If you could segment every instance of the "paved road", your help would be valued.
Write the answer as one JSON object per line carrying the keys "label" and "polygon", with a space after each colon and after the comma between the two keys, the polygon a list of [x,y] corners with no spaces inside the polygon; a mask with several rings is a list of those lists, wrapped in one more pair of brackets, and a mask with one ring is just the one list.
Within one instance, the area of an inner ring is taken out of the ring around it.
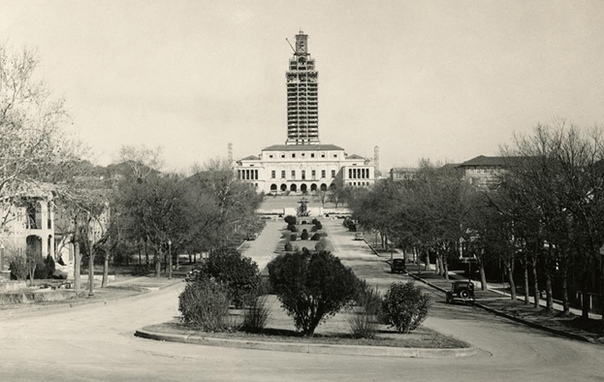
{"label": "paved road", "polygon": [[[405,359],[372,357],[316,355],[241,349],[227,349],[175,343],[156,342],[133,337],[133,331],[145,325],[167,321],[177,315],[177,297],[182,284],[133,298],[114,301],[99,305],[81,306],[61,311],[39,312],[27,317],[11,318],[4,312],[0,317],[0,381],[277,381],[486,381],[591,381],[604,380],[603,347],[554,337],[485,313],[471,307],[436,302],[426,324],[444,333],[466,340],[479,349],[477,356],[454,360],[430,359]],[[362,275],[385,283],[403,276],[392,276],[378,259],[368,254],[354,252],[345,231],[339,232],[335,223],[329,236],[341,238],[335,240],[340,255]]]}

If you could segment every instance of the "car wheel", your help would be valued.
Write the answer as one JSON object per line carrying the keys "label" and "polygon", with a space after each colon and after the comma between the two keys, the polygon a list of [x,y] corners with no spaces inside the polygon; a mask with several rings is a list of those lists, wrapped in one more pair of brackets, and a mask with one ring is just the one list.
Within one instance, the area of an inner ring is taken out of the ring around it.
{"label": "car wheel", "polygon": [[461,298],[466,299],[468,299],[470,295],[469,296],[469,291],[467,290],[462,290],[459,294]]}

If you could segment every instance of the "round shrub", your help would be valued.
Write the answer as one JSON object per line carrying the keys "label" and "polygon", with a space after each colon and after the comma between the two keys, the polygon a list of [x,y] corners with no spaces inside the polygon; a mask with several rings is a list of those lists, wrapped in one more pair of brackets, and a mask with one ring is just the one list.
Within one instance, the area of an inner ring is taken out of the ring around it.
{"label": "round shrub", "polygon": [[278,256],[268,264],[269,276],[273,290],[277,295],[283,307],[294,320],[295,327],[305,335],[312,336],[317,326],[329,317],[335,314],[353,298],[358,284],[358,280],[350,268],[344,266],[337,257],[326,251],[311,253],[306,250],[302,252],[291,253]]}
{"label": "round shrub", "polygon": [[315,218],[313,218],[311,222],[313,225],[316,225],[316,222],[319,221]]}
{"label": "round shrub", "polygon": [[322,236],[318,233],[315,233],[311,238],[312,241],[319,241],[321,237]]}
{"label": "round shrub", "polygon": [[298,230],[296,226],[291,224],[289,225],[288,225],[287,229],[291,232],[298,232]]}
{"label": "round shrub", "polygon": [[322,229],[322,225],[320,221],[317,221],[314,226],[318,229],[316,230],[320,230]]}
{"label": "round shrub", "polygon": [[239,252],[224,248],[210,253],[209,257],[202,267],[197,279],[204,278],[212,278],[217,282],[223,284],[227,287],[229,297],[234,305],[239,307],[244,305],[247,298],[254,294],[260,282],[260,276],[257,264],[248,257],[242,256]]}
{"label": "round shrub", "polygon": [[297,239],[297,235],[295,234],[291,234],[290,237],[290,241],[296,241]]}
{"label": "round shrub", "polygon": [[307,223],[306,219],[305,221],[304,219],[301,223],[302,225],[306,225]]}
{"label": "round shrub", "polygon": [[289,242],[285,244],[285,251],[288,251],[289,252],[293,250],[291,243],[290,244]]}
{"label": "round shrub", "polygon": [[301,240],[308,240],[309,236],[309,234],[307,230],[305,228],[301,234]]}
{"label": "round shrub", "polygon": [[428,311],[430,298],[428,294],[422,292],[420,288],[415,286],[413,282],[411,281],[405,283],[392,283],[383,300],[381,307],[382,320],[387,324],[396,328],[396,330],[402,333],[408,333],[416,329],[426,318]]}
{"label": "round shrub", "polygon": [[297,221],[297,218],[295,216],[291,215],[287,215],[284,219],[285,222],[289,225],[295,225]]}
{"label": "round shrub", "polygon": [[317,232],[318,230],[319,229],[315,226],[314,226],[312,227],[311,228],[311,232]]}
{"label": "round shrub", "polygon": [[181,314],[180,320],[186,324],[202,329],[205,331],[224,331],[229,328],[228,319],[229,300],[227,287],[212,280],[205,278],[201,278],[192,282],[188,282],[179,297],[179,310]]}

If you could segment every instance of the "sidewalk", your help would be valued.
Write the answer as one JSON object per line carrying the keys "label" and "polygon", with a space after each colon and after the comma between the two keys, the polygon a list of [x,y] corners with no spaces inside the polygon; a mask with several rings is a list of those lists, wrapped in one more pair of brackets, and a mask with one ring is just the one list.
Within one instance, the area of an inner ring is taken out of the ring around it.
{"label": "sidewalk", "polygon": [[0,318],[9,317],[15,317],[41,311],[51,311],[59,309],[73,308],[74,306],[98,303],[105,303],[112,300],[136,296],[141,295],[150,291],[162,289],[182,282],[183,278],[174,278],[169,280],[167,277],[145,277],[119,276],[114,281],[110,281],[106,288],[100,288],[100,283],[95,283],[94,296],[88,296],[87,284],[82,283],[82,288],[77,291],[71,290],[58,290],[55,292],[61,292],[70,291],[74,294],[73,298],[56,301],[46,301],[42,302],[0,305]]}
{"label": "sidewalk", "polygon": [[[554,303],[554,314],[548,314],[544,311],[545,301],[540,301],[541,308],[534,308],[532,304],[524,304],[524,296],[519,296],[517,301],[511,300],[509,293],[501,290],[501,285],[493,284],[487,284],[487,290],[482,291],[480,281],[473,281],[475,288],[476,306],[503,317],[562,336],[592,343],[602,343],[603,338],[597,330],[602,315],[590,314],[591,322],[586,326],[590,329],[585,331],[585,324],[580,321],[581,311],[572,307],[570,316],[562,316],[562,304]],[[451,282],[455,280],[464,280],[465,278],[452,272],[449,273],[449,281],[429,270],[418,274],[416,266],[410,265],[410,276],[444,293],[450,289]]]}

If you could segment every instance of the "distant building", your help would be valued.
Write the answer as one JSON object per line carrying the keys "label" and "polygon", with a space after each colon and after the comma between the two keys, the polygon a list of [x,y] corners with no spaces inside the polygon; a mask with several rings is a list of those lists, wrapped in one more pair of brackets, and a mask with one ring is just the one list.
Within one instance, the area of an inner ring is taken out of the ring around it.
{"label": "distant building", "polygon": [[21,197],[13,198],[13,202],[0,208],[0,216],[5,221],[4,230],[0,234],[0,270],[3,274],[8,271],[8,263],[10,256],[31,254],[43,259],[48,255],[55,258],[55,247],[56,249],[54,225],[53,194],[43,185],[31,185],[27,186],[28,192],[23,192]]}
{"label": "distant building", "polygon": [[348,155],[343,148],[330,144],[321,144],[319,139],[318,118],[318,73],[315,68],[315,62],[308,52],[308,36],[301,31],[296,36],[295,49],[286,74],[287,98],[287,138],[284,144],[273,145],[263,149],[259,155],[252,155],[236,161],[235,170],[238,178],[254,185],[258,191],[269,193],[302,193],[320,191],[326,191],[330,188],[349,186],[369,186],[375,183],[375,170],[370,160],[354,154]]}
{"label": "distant building", "polygon": [[396,167],[398,168],[394,168],[390,169],[390,179],[394,181],[396,181],[409,180],[414,178],[418,170],[418,168],[403,167]]}
{"label": "distant building", "polygon": [[498,187],[502,180],[502,177],[512,164],[519,162],[518,161],[522,157],[488,156],[481,155],[464,162],[457,166],[460,171],[463,178],[473,185],[480,188],[493,189]]}

